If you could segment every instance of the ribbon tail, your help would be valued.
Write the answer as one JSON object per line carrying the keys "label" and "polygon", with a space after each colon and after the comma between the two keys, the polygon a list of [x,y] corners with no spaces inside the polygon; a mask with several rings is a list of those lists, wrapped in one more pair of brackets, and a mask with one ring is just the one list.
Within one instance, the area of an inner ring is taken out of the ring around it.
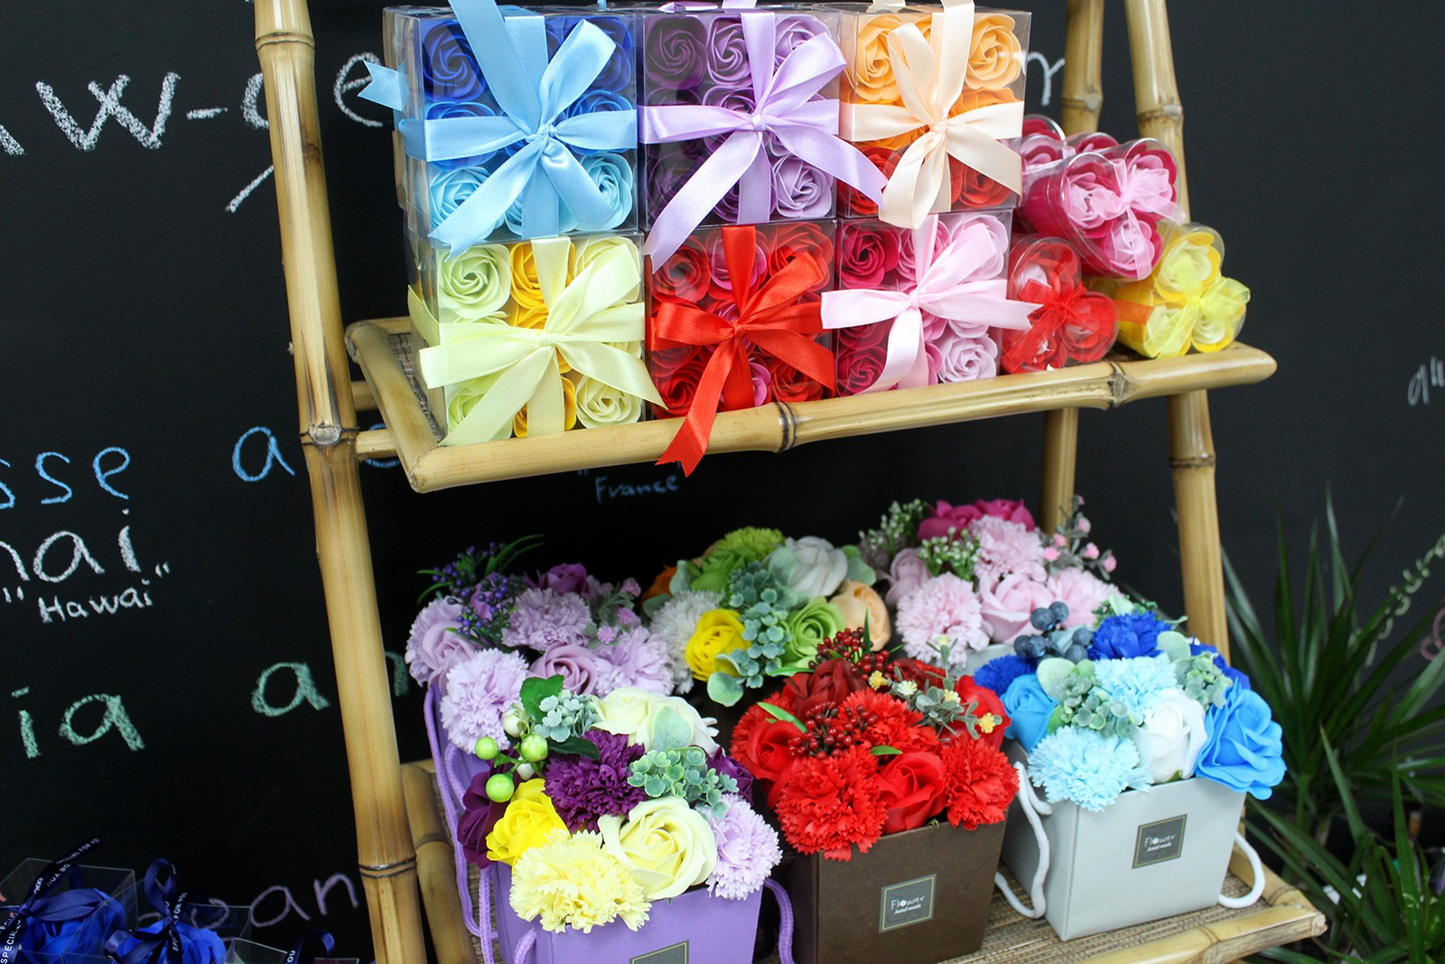
{"label": "ribbon tail", "polygon": [[915,377],[920,360],[924,362],[924,378],[926,382],[926,360],[921,312],[917,307],[910,307],[895,319],[889,332],[884,367],[874,384],[864,389],[864,393],[883,392],[895,387],[919,387],[915,385],[902,385],[903,381],[911,376]]}
{"label": "ribbon tail", "polygon": [[681,462],[685,476],[690,476],[699,463],[707,448],[725,383],[733,366],[738,360],[735,356],[741,351],[735,342],[720,345],[708,361],[689,409],[673,439],[656,464],[661,465],[673,462]]}
{"label": "ribbon tail", "polygon": [[947,156],[941,136],[931,131],[907,147],[883,190],[878,217],[886,223],[908,228],[916,228],[922,224],[944,187],[947,176]]}
{"label": "ribbon tail", "polygon": [[364,61],[370,77],[370,83],[358,93],[361,98],[398,111],[403,109],[404,105],[400,73],[395,70],[370,61]]}
{"label": "ribbon tail", "polygon": [[546,370],[527,403],[527,433],[529,437],[559,434],[565,430],[565,391],[562,385],[562,377],[556,359],[556,353],[552,351]]}
{"label": "ribbon tail", "polygon": [[738,172],[746,170],[762,150],[761,134],[751,130],[735,132],[701,165],[655,219],[644,246],[644,254],[652,258],[654,270],[660,268],[683,243],[741,176]]}

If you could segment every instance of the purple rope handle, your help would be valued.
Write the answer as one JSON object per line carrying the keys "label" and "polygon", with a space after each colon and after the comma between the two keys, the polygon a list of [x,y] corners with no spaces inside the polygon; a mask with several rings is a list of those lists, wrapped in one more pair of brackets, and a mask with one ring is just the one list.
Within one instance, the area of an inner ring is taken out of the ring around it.
{"label": "purple rope handle", "polygon": [[781,964],[794,964],[792,953],[792,942],[794,926],[794,916],[789,898],[784,888],[770,877],[765,882],[766,889],[773,893],[778,902],[780,913],[780,920],[777,952]]}
{"label": "purple rope handle", "polygon": [[491,946],[496,937],[491,926],[490,875],[484,867],[480,876],[476,914],[472,912],[467,864],[455,836],[459,818],[458,804],[465,791],[455,766],[462,753],[450,740],[440,741],[438,734],[438,705],[440,698],[440,685],[435,684],[428,687],[424,705],[424,720],[430,748],[437,771],[439,790],[448,831],[451,839],[457,886],[465,925],[470,933],[479,939],[485,964],[496,964]]}

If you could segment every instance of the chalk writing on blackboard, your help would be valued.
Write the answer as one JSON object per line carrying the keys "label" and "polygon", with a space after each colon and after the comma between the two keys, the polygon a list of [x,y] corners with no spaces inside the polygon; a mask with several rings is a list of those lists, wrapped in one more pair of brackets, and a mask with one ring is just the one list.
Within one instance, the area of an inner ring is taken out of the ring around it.
{"label": "chalk writing on blackboard", "polygon": [[[288,475],[295,476],[296,472],[286,461],[281,452],[276,438],[269,428],[257,425],[243,433],[233,447],[232,462],[233,469],[237,476],[246,482],[256,483],[267,477],[274,466],[279,465]],[[254,449],[264,446],[264,461],[254,456]],[[259,441],[246,445],[253,437]]]}
{"label": "chalk writing on blackboard", "polygon": [[[263,928],[274,926],[293,914],[308,922],[313,918],[301,905],[289,887],[282,885],[274,885],[261,892],[249,905],[250,921],[254,927]],[[316,878],[311,882],[318,916],[327,916],[332,912],[327,898],[335,888],[342,887],[352,910],[360,906],[356,885],[346,873],[335,873],[323,880]],[[275,897],[282,901],[279,913],[274,911]]]}
{"label": "chalk writing on blackboard", "polygon": [[[72,746],[86,746],[113,732],[120,738],[131,751],[139,751],[145,748],[144,740],[126,712],[120,695],[102,693],[85,696],[73,702],[62,715],[58,731]],[[34,718],[28,709],[22,706],[17,708],[21,741],[28,759],[35,759],[42,755]],[[32,687],[24,686],[10,692],[11,700],[20,700],[30,694]],[[85,708],[97,703],[104,709],[99,721],[94,721],[94,712]]]}
{"label": "chalk writing on blackboard", "polygon": [[1445,607],[1436,613],[1433,622],[1430,635],[1422,641],[1420,648],[1422,657],[1427,660],[1432,660],[1445,649]]}
{"label": "chalk writing on blackboard", "polygon": [[[164,561],[145,569],[136,554],[131,525],[121,527],[116,538],[117,552],[124,570],[139,577],[117,591],[92,593],[82,597],[45,596],[43,592],[32,596],[42,624],[53,624],[99,616],[113,616],[124,611],[145,609],[155,605],[149,588],[171,573],[171,566]],[[23,584],[34,579],[42,583],[61,584],[80,574],[106,575],[108,570],[83,536],[71,530],[59,530],[39,543],[27,567],[21,554],[11,543],[0,541],[0,572],[7,558],[22,585],[0,587],[0,604],[22,603],[28,598]]]}
{"label": "chalk writing on blackboard", "polygon": [[[91,461],[92,474],[98,487],[109,495],[127,501],[129,496],[119,490],[109,481],[112,477],[126,470],[131,462],[131,457],[125,449],[117,446],[110,446],[100,450]],[[69,466],[73,461],[62,452],[48,451],[39,453],[34,459],[34,471],[41,480],[61,491],[40,500],[40,505],[53,505],[68,502],[74,494],[74,488],[56,476],[67,474],[60,466],[46,464],[55,459]],[[10,487],[0,481],[0,491],[4,500],[0,510],[14,508],[17,504],[16,496]],[[8,460],[0,459],[0,465],[7,469],[13,468]]]}
{"label": "chalk writing on blackboard", "polygon": [[1042,71],[1042,89],[1040,103],[1042,107],[1051,106],[1053,89],[1053,77],[1064,67],[1065,61],[1062,57],[1051,63],[1045,55],[1035,50],[1028,55],[1028,62],[1037,62]]}
{"label": "chalk writing on blackboard", "polygon": [[35,88],[42,102],[60,129],[75,147],[84,151],[94,150],[107,121],[112,118],[145,148],[156,149],[162,146],[162,137],[171,114],[173,100],[180,75],[172,72],[166,74],[162,82],[156,113],[149,127],[119,102],[132,78],[122,73],[104,91],[96,81],[90,81],[87,89],[99,103],[99,108],[88,129],[83,128],[51,86],[42,81],[36,83]]}
{"label": "chalk writing on blackboard", "polygon": [[1437,357],[1432,356],[1427,363],[1422,363],[1410,377],[1407,389],[1407,399],[1410,407],[1430,403],[1430,389],[1445,389],[1445,362]]}
{"label": "chalk writing on blackboard", "polygon": [[[259,714],[273,718],[282,716],[295,710],[304,702],[316,710],[322,710],[332,705],[317,690],[308,665],[300,662],[281,662],[268,667],[260,676],[251,695],[251,706]],[[276,673],[291,674],[295,689],[288,702],[283,705],[275,705],[267,695],[271,679]]]}

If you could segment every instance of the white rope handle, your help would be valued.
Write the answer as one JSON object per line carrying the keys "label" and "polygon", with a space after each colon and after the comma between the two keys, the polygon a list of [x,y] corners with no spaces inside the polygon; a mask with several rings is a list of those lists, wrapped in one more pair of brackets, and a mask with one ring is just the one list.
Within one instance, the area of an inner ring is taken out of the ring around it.
{"label": "white rope handle", "polygon": [[1248,842],[1242,832],[1235,831],[1235,844],[1243,853],[1249,862],[1254,882],[1249,892],[1241,897],[1233,898],[1220,894],[1218,901],[1219,905],[1232,909],[1245,908],[1255,903],[1262,895],[1265,882],[1265,873],[1257,852]]}
{"label": "white rope handle", "polygon": [[995,873],[995,884],[1006,900],[1018,913],[1027,918],[1038,919],[1046,913],[1046,903],[1044,885],[1051,858],[1051,853],[1048,838],[1043,828],[1040,815],[1051,815],[1053,811],[1050,805],[1036,796],[1028,778],[1027,767],[1021,762],[1016,762],[1014,766],[1019,776],[1018,798],[1026,818],[1033,829],[1039,849],[1039,860],[1029,892],[1033,907],[1028,909],[1018,898],[1002,873]]}

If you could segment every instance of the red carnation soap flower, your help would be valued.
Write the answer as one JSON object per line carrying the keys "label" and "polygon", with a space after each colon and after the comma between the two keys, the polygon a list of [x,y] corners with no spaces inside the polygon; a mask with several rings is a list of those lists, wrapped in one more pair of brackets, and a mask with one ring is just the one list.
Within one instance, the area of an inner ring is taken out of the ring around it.
{"label": "red carnation soap flower", "polygon": [[881,789],[877,779],[878,759],[865,747],[855,747],[835,757],[806,757],[796,762],[775,808],[787,839],[799,852],[807,854],[822,852],[829,859],[850,860],[853,846],[866,853],[882,834],[887,812],[880,798]]}
{"label": "red carnation soap flower", "polygon": [[864,736],[870,747],[888,746],[903,752],[936,750],[939,744],[938,736],[931,728],[921,725],[922,714],[912,711],[903,702],[892,696],[870,690],[852,693],[843,703],[843,712],[862,712],[867,714],[872,722],[864,729]]}
{"label": "red carnation soap flower", "polygon": [[953,824],[972,831],[981,825],[997,823],[1004,820],[1010,802],[1018,790],[1018,775],[1003,753],[982,740],[958,739],[945,746],[942,753],[942,761],[947,777],[948,820]]}

